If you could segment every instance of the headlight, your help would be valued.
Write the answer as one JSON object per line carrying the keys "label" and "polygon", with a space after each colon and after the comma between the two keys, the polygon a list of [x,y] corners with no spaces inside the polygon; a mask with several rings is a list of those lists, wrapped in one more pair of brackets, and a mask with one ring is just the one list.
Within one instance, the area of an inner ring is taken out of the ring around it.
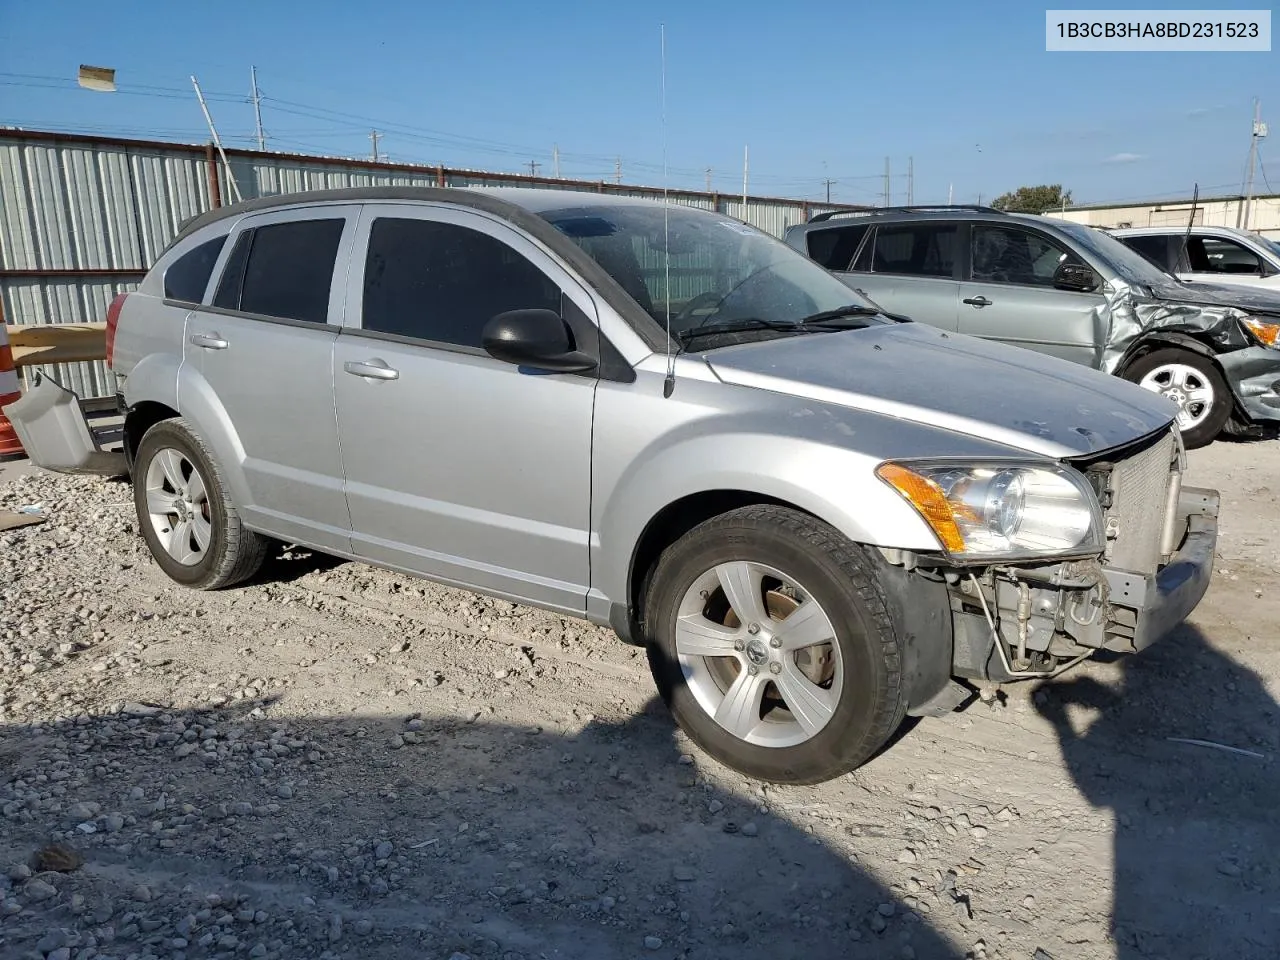
{"label": "headlight", "polygon": [[1246,317],[1241,319],[1242,324],[1263,347],[1280,347],[1280,323],[1268,321],[1255,317]]}
{"label": "headlight", "polygon": [[1100,509],[1094,494],[1081,474],[1057,465],[989,465],[885,462],[877,470],[877,475],[905,498],[922,515],[949,554],[959,559],[1000,558],[1086,553],[1100,548]]}

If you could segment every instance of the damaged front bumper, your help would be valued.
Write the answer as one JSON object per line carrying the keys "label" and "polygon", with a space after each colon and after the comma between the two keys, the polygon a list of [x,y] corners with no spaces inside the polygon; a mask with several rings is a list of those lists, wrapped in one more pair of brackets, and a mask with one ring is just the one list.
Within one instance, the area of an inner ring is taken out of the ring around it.
{"label": "damaged front bumper", "polygon": [[37,374],[34,385],[17,400],[3,408],[3,413],[11,422],[30,460],[38,466],[55,472],[112,476],[127,476],[128,468],[123,453],[103,450],[88,423],[79,397],[49,379]]}
{"label": "damaged front bumper", "polygon": [[1107,566],[1099,560],[1077,561],[1046,566],[994,567],[958,579],[951,588],[954,635],[953,671],[956,676],[997,683],[1023,678],[1051,676],[1100,650],[1134,654],[1169,634],[1196,608],[1208,589],[1216,557],[1219,499],[1214,490],[1182,487],[1177,497],[1175,517],[1176,549],[1153,574],[1143,575]]}
{"label": "damaged front bumper", "polygon": [[1280,421],[1280,350],[1268,347],[1256,346],[1218,355],[1217,360],[1221,365],[1230,387],[1242,411],[1252,421]]}

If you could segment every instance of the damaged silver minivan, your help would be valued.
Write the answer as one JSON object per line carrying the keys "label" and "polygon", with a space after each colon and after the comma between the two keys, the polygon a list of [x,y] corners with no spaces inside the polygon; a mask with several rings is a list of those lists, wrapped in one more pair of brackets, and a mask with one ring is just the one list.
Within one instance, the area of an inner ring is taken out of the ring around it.
{"label": "damaged silver minivan", "polygon": [[785,240],[888,310],[940,328],[1058,356],[1126,379],[1165,396],[1179,406],[1178,420],[1187,448],[1204,446],[1224,431],[1238,435],[1259,435],[1280,426],[1280,292],[1182,283],[1122,242],[1100,230],[1054,218],[1006,213],[982,206],[884,208],[820,214],[788,230]]}
{"label": "damaged silver minivan", "polygon": [[55,469],[129,473],[139,529],[163,573],[194,590],[227,587],[253,576],[273,542],[283,541],[611,626],[625,640],[645,646],[657,689],[689,736],[721,762],[760,779],[805,784],[838,776],[872,757],[908,715],[942,715],[990,684],[1057,674],[1100,650],[1134,654],[1173,630],[1201,601],[1215,566],[1218,494],[1182,485],[1184,456],[1173,403],[1133,385],[1077,365],[887,317],[810,259],[749,225],[709,211],[606,195],[535,189],[474,190],[376,187],[276,196],[211,211],[186,225],[137,289],[113,303],[108,319],[126,443],[123,456],[96,449],[74,396],[46,379],[6,410],[35,461]]}

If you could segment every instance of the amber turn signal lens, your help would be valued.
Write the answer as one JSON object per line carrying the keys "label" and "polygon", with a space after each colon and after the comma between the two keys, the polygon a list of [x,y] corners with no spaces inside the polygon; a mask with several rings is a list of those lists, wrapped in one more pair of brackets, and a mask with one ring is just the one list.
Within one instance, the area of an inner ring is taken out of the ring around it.
{"label": "amber turn signal lens", "polygon": [[1254,318],[1245,318],[1242,322],[1261,344],[1268,347],[1276,347],[1280,341],[1280,323],[1270,323]]}
{"label": "amber turn signal lens", "polygon": [[965,542],[956,522],[953,510],[939,486],[931,480],[921,476],[906,468],[894,463],[886,463],[877,468],[876,474],[915,507],[938,537],[945,549],[952,553],[964,552]]}

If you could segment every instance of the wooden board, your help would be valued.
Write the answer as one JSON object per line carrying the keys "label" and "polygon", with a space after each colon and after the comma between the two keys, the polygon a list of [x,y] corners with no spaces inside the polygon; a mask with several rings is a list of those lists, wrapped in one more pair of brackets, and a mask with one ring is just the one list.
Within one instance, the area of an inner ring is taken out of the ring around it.
{"label": "wooden board", "polygon": [[29,515],[6,510],[0,510],[0,531],[10,530],[42,523],[47,519],[44,515]]}
{"label": "wooden board", "polygon": [[50,364],[104,360],[106,355],[106,327],[105,323],[6,325],[16,367],[40,364]]}

